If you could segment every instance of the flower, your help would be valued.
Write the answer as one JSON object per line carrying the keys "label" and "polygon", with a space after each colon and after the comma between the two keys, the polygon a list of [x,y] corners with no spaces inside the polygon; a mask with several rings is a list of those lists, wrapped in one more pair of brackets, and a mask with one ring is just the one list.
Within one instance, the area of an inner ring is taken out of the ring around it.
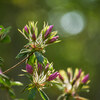
{"label": "flower", "polygon": [[49,43],[52,43],[56,41],[59,37],[60,36],[57,36],[53,37],[50,41],[49,39]]}
{"label": "flower", "polygon": [[50,25],[48,29],[46,31],[45,36],[44,34],[45,40],[49,34],[50,34],[53,28],[53,25]]}
{"label": "flower", "polygon": [[33,73],[33,67],[31,65],[27,64],[26,67],[26,71],[31,74]]}
{"label": "flower", "polygon": [[[63,92],[64,96],[65,94],[68,95],[74,99],[77,98],[81,98],[78,94],[78,92],[83,90],[88,91],[88,87],[89,89],[88,85],[89,79],[88,81],[89,77],[89,74],[86,75],[86,77],[80,68],[80,70],[76,68],[74,75],[73,72],[71,68],[67,68],[67,72],[63,71],[65,70],[60,70],[59,73],[59,77],[57,79],[58,82],[61,83],[60,87],[62,87]],[[88,84],[83,84],[86,83]],[[59,86],[58,87],[59,89]]]}
{"label": "flower", "polygon": [[37,23],[31,22],[29,22],[29,25],[26,25],[21,32],[21,30],[19,30],[26,39],[29,40],[29,44],[28,42],[25,46],[24,45],[25,49],[31,49],[31,51],[42,51],[44,54],[45,50],[45,47],[52,43],[55,43],[53,42],[58,41],[58,37],[60,36],[56,36],[57,32],[56,31],[52,31],[53,27],[53,25],[49,25],[51,26],[45,24],[44,22],[44,26],[40,33],[38,33]]}
{"label": "flower", "polygon": [[89,78],[89,74],[88,74],[85,76],[84,77],[82,81],[83,84],[87,83],[87,82]]}
{"label": "flower", "polygon": [[38,70],[42,71],[42,66],[39,62],[38,65]]}
{"label": "flower", "polygon": [[24,28],[24,29],[28,34],[28,29],[26,25]]}
{"label": "flower", "polygon": [[56,72],[52,74],[48,77],[48,81],[54,80],[59,74],[60,73]]}
{"label": "flower", "polygon": [[2,29],[3,28],[0,28],[0,32]]}

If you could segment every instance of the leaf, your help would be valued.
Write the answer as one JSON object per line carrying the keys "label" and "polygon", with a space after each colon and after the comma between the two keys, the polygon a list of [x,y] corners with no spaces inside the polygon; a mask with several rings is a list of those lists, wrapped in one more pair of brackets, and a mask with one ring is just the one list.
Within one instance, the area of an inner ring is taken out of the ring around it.
{"label": "leaf", "polygon": [[14,91],[11,89],[8,90],[10,97],[14,99],[16,97]]}
{"label": "leaf", "polygon": [[3,38],[0,42],[3,43],[8,43],[12,40],[11,39],[7,34],[7,36]]}
{"label": "leaf", "polygon": [[35,87],[31,89],[29,93],[28,100],[34,100],[37,90],[37,88]]}
{"label": "leaf", "polygon": [[15,57],[18,58],[22,57],[30,53],[32,51],[29,49],[22,49],[18,55]]}
{"label": "leaf", "polygon": [[30,56],[27,63],[32,66],[33,66],[36,58],[34,54],[31,56]]}
{"label": "leaf", "polygon": [[22,86],[24,84],[20,83],[22,82],[14,81],[15,82],[11,81],[11,86],[15,86],[14,85],[18,86]]}
{"label": "leaf", "polygon": [[42,63],[43,63],[44,59],[44,57],[41,53],[37,52],[35,52],[35,54],[37,58],[37,60]]}
{"label": "leaf", "polygon": [[39,92],[43,100],[50,100],[43,90],[39,90]]}

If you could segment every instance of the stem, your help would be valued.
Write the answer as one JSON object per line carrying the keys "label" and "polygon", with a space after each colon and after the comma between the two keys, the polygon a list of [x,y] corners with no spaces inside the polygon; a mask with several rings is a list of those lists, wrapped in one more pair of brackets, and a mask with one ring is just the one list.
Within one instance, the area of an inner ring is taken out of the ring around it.
{"label": "stem", "polygon": [[3,74],[4,74],[13,69],[22,63],[30,57],[33,53],[31,54],[30,55],[26,57],[22,60],[10,68],[3,72]]}

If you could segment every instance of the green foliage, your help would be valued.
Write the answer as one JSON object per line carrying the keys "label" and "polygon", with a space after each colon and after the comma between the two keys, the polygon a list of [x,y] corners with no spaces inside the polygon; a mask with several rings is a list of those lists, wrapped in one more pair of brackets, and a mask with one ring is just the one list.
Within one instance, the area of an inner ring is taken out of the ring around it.
{"label": "green foliage", "polygon": [[35,87],[31,89],[29,93],[28,100],[34,100],[35,96],[36,96],[37,88]]}
{"label": "green foliage", "polygon": [[4,62],[3,58],[0,57],[0,67],[3,66],[3,62]]}
{"label": "green foliage", "polygon": [[6,28],[5,28],[1,25],[0,24],[0,28],[2,28],[0,32],[0,42],[3,43],[9,43],[11,40],[8,34],[11,28],[10,26]]}
{"label": "green foliage", "polygon": [[18,55],[17,54],[16,58],[20,58],[32,52],[31,51],[30,49],[22,49]]}
{"label": "green foliage", "polygon": [[20,86],[24,85],[20,82],[15,81],[11,81],[6,75],[2,74],[0,74],[0,88],[3,88],[7,90],[10,96],[10,97],[14,99],[16,96],[12,88],[12,86]]}
{"label": "green foliage", "polygon": [[50,100],[43,90],[38,90],[43,100]]}

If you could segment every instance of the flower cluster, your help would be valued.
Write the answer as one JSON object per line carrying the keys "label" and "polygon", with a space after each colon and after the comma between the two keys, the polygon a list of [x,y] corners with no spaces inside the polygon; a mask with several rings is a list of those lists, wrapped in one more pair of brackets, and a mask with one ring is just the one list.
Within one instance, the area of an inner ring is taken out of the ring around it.
{"label": "flower cluster", "polygon": [[37,23],[31,22],[29,22],[29,25],[24,26],[23,30],[21,30],[23,31],[19,30],[29,42],[29,43],[25,45],[25,47],[34,51],[40,51],[45,52],[44,48],[48,45],[52,43],[54,43],[58,42],[58,40],[59,36],[57,35],[56,37],[57,31],[53,31],[52,33],[53,25],[48,26],[50,25],[45,25],[45,24],[44,22],[44,26],[40,33],[38,33]]}
{"label": "flower cluster", "polygon": [[[78,95],[78,92],[85,91],[89,92],[88,91],[89,87],[88,85],[89,81],[88,78],[89,80],[89,74],[85,75],[84,76],[84,72],[80,69],[80,70],[76,68],[74,75],[73,72],[71,68],[68,68],[66,73],[64,70],[60,70],[59,72],[59,76],[58,80],[61,84],[61,86],[57,86],[62,89],[63,93],[61,97],[58,98],[64,97],[62,98],[66,99],[65,98],[67,99],[68,97],[68,100],[73,100],[71,99],[80,100],[88,100],[84,98],[83,98]],[[60,100],[59,98],[58,100]]]}
{"label": "flower cluster", "polygon": [[33,56],[32,59],[34,62],[30,63],[30,61],[31,59],[28,60],[26,66],[26,71],[31,78],[30,77],[31,83],[29,86],[29,88],[35,88],[36,87],[38,89],[42,89],[49,86],[52,86],[52,84],[56,78],[59,74],[59,73],[54,71],[53,66],[53,64],[48,62],[48,61],[44,56],[43,60],[44,59],[43,63],[42,63],[37,59],[35,54],[31,55]]}

